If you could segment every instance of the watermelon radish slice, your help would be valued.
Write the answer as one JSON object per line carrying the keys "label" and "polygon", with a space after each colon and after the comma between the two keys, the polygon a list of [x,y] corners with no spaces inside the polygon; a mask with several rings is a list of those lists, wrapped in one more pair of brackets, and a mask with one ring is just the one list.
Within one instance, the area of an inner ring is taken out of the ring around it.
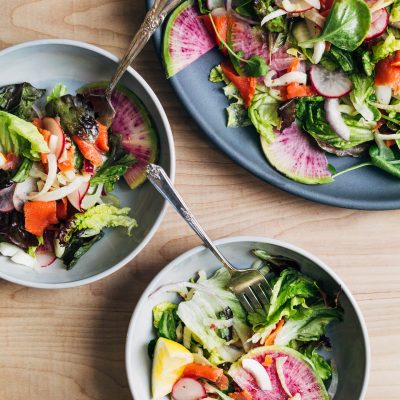
{"label": "watermelon radish slice", "polygon": [[264,37],[263,29],[253,27],[249,24],[243,21],[238,20],[234,20],[231,25],[229,35],[229,43],[232,49],[236,52],[243,51],[243,58],[247,59],[254,55],[260,56],[269,61],[269,53],[267,43]]}
{"label": "watermelon radish slice", "polygon": [[[112,94],[112,103],[116,111],[116,115],[111,126],[112,132],[120,136],[123,149],[126,153],[131,154],[135,157],[137,161],[133,166],[129,168],[124,177],[129,186],[133,189],[137,187],[146,180],[146,166],[156,161],[158,150],[158,140],[157,135],[147,111],[139,98],[130,90],[122,86],[118,85]],[[107,82],[98,82],[80,88],[78,92],[84,94],[99,94],[104,93]]]}
{"label": "watermelon radish slice", "polygon": [[311,138],[302,132],[294,121],[292,125],[277,133],[275,141],[270,144],[261,136],[261,142],[264,153],[270,163],[279,171],[295,181],[307,184],[322,184],[334,181],[328,167],[328,162],[324,152],[315,145],[311,140]]}
{"label": "watermelon radish slice", "polygon": [[[252,400],[288,400],[288,395],[282,386],[277,370],[276,365],[277,359],[286,358],[283,368],[284,376],[287,388],[293,396],[299,394],[302,400],[329,400],[329,396],[321,379],[316,375],[304,356],[296,351],[286,347],[269,346],[257,348],[249,352],[237,362],[232,365],[228,373],[239,387],[243,390],[247,390],[252,396]],[[272,386],[272,391],[265,391],[261,390],[254,377],[242,367],[242,360],[249,358],[257,361],[262,364],[267,356],[272,356],[272,363],[268,366],[264,367],[270,378]]]}
{"label": "watermelon radish slice", "polygon": [[215,42],[201,19],[197,10],[192,1],[185,1],[174,11],[168,21],[164,35],[163,50],[164,62],[166,69],[168,79],[188,66],[210,50],[215,46]]}

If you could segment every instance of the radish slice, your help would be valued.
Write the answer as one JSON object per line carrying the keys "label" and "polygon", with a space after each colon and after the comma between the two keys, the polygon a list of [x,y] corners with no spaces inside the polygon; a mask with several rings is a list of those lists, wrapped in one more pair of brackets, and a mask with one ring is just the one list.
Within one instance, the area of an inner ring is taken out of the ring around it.
{"label": "radish slice", "polygon": [[287,11],[286,11],[282,9],[278,9],[268,14],[263,18],[261,22],[261,27],[269,21],[276,18],[287,14]]}
{"label": "radish slice", "polygon": [[372,17],[370,28],[365,39],[366,40],[370,40],[380,36],[381,35],[385,32],[387,27],[389,23],[389,14],[386,8],[382,8],[377,11],[373,12],[371,17]]}
{"label": "radish slice", "polygon": [[86,176],[78,175],[73,182],[68,185],[56,190],[44,194],[37,197],[36,197],[34,201],[48,201],[59,200],[67,196],[73,192],[78,188],[79,188],[82,183],[87,182],[90,180],[90,176]]}
{"label": "radish slice", "polygon": [[37,183],[37,180],[31,177],[29,177],[24,181],[16,184],[15,190],[13,196],[13,203],[16,210],[20,212],[22,211],[23,205],[28,199],[29,195],[36,190],[37,186],[36,181]]}
{"label": "radish slice", "polygon": [[67,196],[68,199],[72,206],[78,210],[78,211],[82,211],[82,201],[88,191],[90,186],[89,182],[83,182],[78,188]]}
{"label": "radish slice", "polygon": [[16,185],[14,184],[12,185],[7,187],[0,190],[0,212],[8,212],[13,210],[14,208],[13,200],[13,196]]}
{"label": "radish slice", "polygon": [[313,8],[307,1],[303,0],[292,1],[288,0],[276,0],[275,4],[276,3],[278,7],[282,8],[288,12],[293,13],[298,13],[305,12]]}
{"label": "radish slice", "polygon": [[286,362],[288,358],[286,357],[280,357],[276,359],[276,366],[278,377],[280,381],[282,387],[286,393],[289,397],[292,397],[292,395],[287,385],[284,373],[283,368],[284,363]]}
{"label": "radish slice", "polygon": [[342,71],[329,71],[317,65],[312,65],[310,72],[310,76],[312,84],[319,94],[325,97],[330,98],[338,98],[343,96],[347,94],[351,91],[352,87],[352,83]]}
{"label": "radish slice", "polygon": [[269,376],[262,364],[257,361],[253,359],[246,358],[242,360],[242,365],[243,369],[252,375],[256,381],[261,390],[268,391],[272,391],[272,384]]}
{"label": "radish slice", "polygon": [[36,263],[41,267],[46,267],[51,265],[56,260],[56,256],[51,252],[37,252],[36,255]]}
{"label": "radish slice", "polygon": [[53,151],[51,151],[52,153],[56,155],[57,159],[59,159],[63,153],[65,146],[66,139],[63,131],[59,123],[56,119],[49,117],[45,117],[42,121],[43,128],[51,132],[52,136],[50,138],[53,136],[57,137],[57,144]]}
{"label": "radish slice", "polygon": [[205,389],[201,383],[194,379],[190,378],[180,378],[174,385],[172,391],[172,398],[175,400],[198,400],[202,399],[206,397],[206,393]]}
{"label": "radish slice", "polygon": [[47,157],[48,157],[48,171],[47,178],[45,184],[39,193],[35,193],[29,196],[28,199],[31,200],[35,200],[39,197],[45,195],[50,189],[56,179],[57,173],[57,162],[56,157],[55,155],[50,153]]}
{"label": "radish slice", "polygon": [[375,92],[377,99],[378,103],[385,104],[383,105],[387,105],[390,103],[392,95],[392,88],[389,86],[375,86]]}
{"label": "radish slice", "polygon": [[342,138],[347,141],[350,139],[350,130],[344,121],[339,110],[339,103],[338,99],[327,99],[324,106],[326,114],[326,118],[329,124],[338,136]]}

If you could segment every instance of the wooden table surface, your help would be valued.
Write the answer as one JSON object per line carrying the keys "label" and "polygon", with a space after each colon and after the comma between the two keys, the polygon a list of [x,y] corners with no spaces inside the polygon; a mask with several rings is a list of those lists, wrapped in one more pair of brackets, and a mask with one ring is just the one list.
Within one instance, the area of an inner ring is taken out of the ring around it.
{"label": "wooden table surface", "polygon": [[[353,292],[366,318],[372,345],[372,368],[367,400],[400,399],[400,215],[399,211],[367,212],[332,208],[300,199],[265,184],[234,164],[224,155],[215,149],[194,124],[177,99],[166,81],[152,45],[148,45],[134,65],[156,92],[165,108],[174,132],[177,157],[177,186],[213,238],[240,235],[262,235],[290,242],[315,254],[331,266],[343,279]],[[0,280],[0,400],[115,400],[132,399],[128,386],[124,362],[125,337],[132,311],[141,293],[152,278],[163,266],[183,252],[200,243],[170,209],[161,227],[146,249],[131,263],[115,274],[97,283],[79,288],[54,291],[34,290]],[[69,38],[93,43],[121,56],[144,14],[143,0],[1,0],[0,27],[0,48],[35,39],[52,38]]]}

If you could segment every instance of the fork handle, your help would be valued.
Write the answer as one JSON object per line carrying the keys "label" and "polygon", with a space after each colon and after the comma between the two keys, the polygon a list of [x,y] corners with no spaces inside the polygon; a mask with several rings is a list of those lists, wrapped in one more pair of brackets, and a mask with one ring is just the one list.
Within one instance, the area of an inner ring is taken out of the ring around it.
{"label": "fork handle", "polygon": [[168,176],[162,167],[154,164],[149,164],[147,167],[147,176],[149,180],[153,185],[169,203],[173,206],[202,241],[204,244],[227,269],[231,274],[237,271],[223,255],[213,243],[201,226],[189,208],[174,187]]}
{"label": "fork handle", "polygon": [[126,53],[120,62],[116,71],[110,82],[105,94],[107,98],[109,98],[116,85],[124,74],[126,70],[148,42],[150,38],[162,23],[170,11],[171,11],[178,6],[181,0],[155,0],[153,5],[146,15],[144,21],[135,35]]}

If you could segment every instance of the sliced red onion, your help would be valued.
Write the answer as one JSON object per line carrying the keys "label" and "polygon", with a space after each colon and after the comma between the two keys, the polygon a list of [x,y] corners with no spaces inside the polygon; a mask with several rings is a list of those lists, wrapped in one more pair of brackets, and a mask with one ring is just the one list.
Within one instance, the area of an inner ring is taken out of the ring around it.
{"label": "sliced red onion", "polygon": [[37,264],[41,267],[47,267],[54,263],[56,260],[57,259],[54,253],[48,252],[38,252],[36,255],[36,260]]}
{"label": "sliced red onion", "polygon": [[231,11],[232,7],[232,0],[224,0],[226,12],[227,10],[228,12]]}
{"label": "sliced red onion", "polygon": [[375,86],[375,92],[377,99],[378,103],[385,104],[383,105],[387,105],[390,103],[392,95],[392,88],[389,86]]}
{"label": "sliced red onion", "polygon": [[0,212],[9,212],[13,210],[14,208],[13,200],[13,196],[16,185],[14,184],[0,190]]}
{"label": "sliced red onion", "polygon": [[283,366],[287,360],[287,357],[278,357],[275,362],[276,362],[276,368],[278,376],[279,379],[282,387],[286,393],[291,399],[292,395],[287,385],[283,369]]}
{"label": "sliced red onion", "polygon": [[260,389],[264,391],[269,391],[273,390],[271,381],[268,373],[261,363],[256,360],[249,358],[243,358],[242,363],[242,368],[247,372],[252,375]]}
{"label": "sliced red onion", "polygon": [[305,0],[305,2],[312,6],[314,8],[318,10],[321,8],[321,5],[319,0]]}
{"label": "sliced red onion", "polygon": [[278,9],[268,14],[263,18],[261,22],[261,26],[265,25],[267,22],[274,19],[287,14],[287,11],[286,11],[282,9]]}
{"label": "sliced red onion", "polygon": [[339,106],[339,102],[337,98],[327,99],[326,98],[324,106],[327,120],[330,126],[335,132],[338,136],[347,141],[349,141],[350,137],[350,129],[345,123],[342,117],[338,107]]}
{"label": "sliced red onion", "polygon": [[[37,179],[29,177],[24,181],[16,184],[15,190],[13,196],[13,203],[16,210],[20,212],[22,211],[24,203],[28,200],[29,195],[37,189]],[[1,192],[0,195],[1,198]]]}
{"label": "sliced red onion", "polygon": [[93,164],[92,164],[87,160],[85,158],[84,163],[84,169],[85,173],[92,175],[94,174],[94,168]]}

